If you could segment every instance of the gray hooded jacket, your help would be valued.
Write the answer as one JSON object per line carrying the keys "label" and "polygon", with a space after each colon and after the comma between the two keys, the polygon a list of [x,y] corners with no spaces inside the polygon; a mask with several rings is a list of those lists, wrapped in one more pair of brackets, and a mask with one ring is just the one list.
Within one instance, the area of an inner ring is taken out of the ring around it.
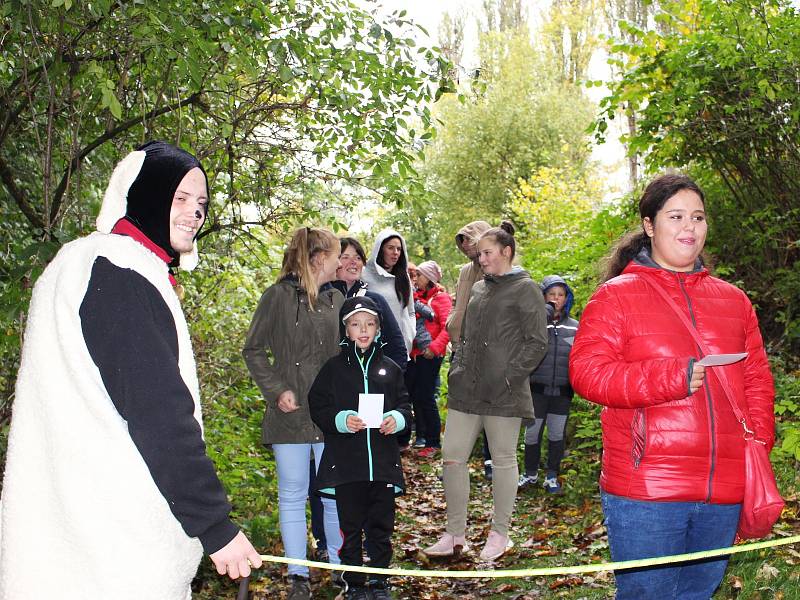
{"label": "gray hooded jacket", "polygon": [[[411,351],[416,330],[413,298],[409,298],[405,306],[398,300],[395,288],[395,276],[384,269],[376,261],[381,245],[387,238],[396,237],[400,239],[406,265],[408,261],[408,257],[406,243],[403,237],[395,230],[388,228],[381,231],[377,236],[367,262],[362,272],[362,280],[367,283],[369,290],[382,295],[387,302],[399,326],[406,344],[407,352]],[[411,285],[409,280],[409,289],[413,289]],[[408,277],[407,272],[402,275]]]}

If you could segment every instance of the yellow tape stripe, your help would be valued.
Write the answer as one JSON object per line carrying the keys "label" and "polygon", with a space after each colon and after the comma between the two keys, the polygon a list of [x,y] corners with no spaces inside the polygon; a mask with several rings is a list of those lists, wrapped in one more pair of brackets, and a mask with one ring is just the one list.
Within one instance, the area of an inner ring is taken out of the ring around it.
{"label": "yellow tape stripe", "polygon": [[390,569],[357,566],[335,565],[327,563],[266,555],[261,555],[262,561],[305,566],[314,568],[382,575],[439,578],[518,578],[575,574],[636,568],[708,558],[757,550],[792,544],[800,542],[800,535],[780,539],[739,545],[732,547],[668,556],[616,562],[602,563],[563,567],[499,570],[473,571],[446,570]]}

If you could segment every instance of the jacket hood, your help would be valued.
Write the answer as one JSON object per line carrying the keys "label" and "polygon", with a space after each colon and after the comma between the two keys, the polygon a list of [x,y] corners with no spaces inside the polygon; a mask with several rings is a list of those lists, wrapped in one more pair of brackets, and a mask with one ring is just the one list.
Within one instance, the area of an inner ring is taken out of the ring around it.
{"label": "jacket hood", "polygon": [[387,276],[393,276],[380,265],[377,263],[377,259],[380,248],[384,241],[392,237],[396,237],[400,239],[402,251],[406,264],[408,264],[408,256],[406,242],[403,236],[398,232],[391,228],[385,228],[378,233],[372,248],[368,261],[374,264],[378,273]]}
{"label": "jacket hood", "polygon": [[551,275],[543,278],[541,283],[542,293],[546,294],[549,289],[556,285],[560,285],[564,287],[567,295],[565,304],[562,313],[562,319],[565,319],[569,317],[571,309],[574,303],[574,294],[567,282],[560,276],[555,275]]}
{"label": "jacket hood", "polygon": [[[637,255],[633,261],[632,259],[623,270],[621,275],[634,274],[653,277],[662,282],[668,285],[676,285],[678,280],[677,276],[678,272],[663,268],[652,259],[647,249],[642,249]],[[693,271],[679,273],[686,278],[682,280],[688,285],[693,285],[711,275],[698,257]]]}
{"label": "jacket hood", "polygon": [[511,271],[502,275],[484,275],[484,280],[488,283],[497,284],[501,284],[523,278],[531,278],[528,272],[516,264]]}
{"label": "jacket hood", "polygon": [[492,226],[486,221],[479,220],[468,223],[459,230],[455,237],[456,244],[459,248],[463,239],[476,243],[482,235],[484,233]]}

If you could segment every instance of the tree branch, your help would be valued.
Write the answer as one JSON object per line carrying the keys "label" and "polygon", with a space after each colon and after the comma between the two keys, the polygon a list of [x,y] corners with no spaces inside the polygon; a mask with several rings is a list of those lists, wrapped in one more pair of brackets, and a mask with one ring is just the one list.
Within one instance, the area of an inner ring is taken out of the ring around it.
{"label": "tree branch", "polygon": [[62,178],[54,192],[51,206],[50,219],[54,224],[62,204],[62,200],[72,173],[78,169],[82,160],[98,147],[128,130],[145,120],[150,120],[188,105],[197,104],[202,96],[202,92],[196,92],[177,103],[152,110],[147,113],[120,123],[114,128],[107,131],[85,147],[70,161]]}
{"label": "tree branch", "polygon": [[28,201],[24,192],[18,188],[8,164],[0,156],[0,178],[10,194],[14,199],[21,211],[33,226],[39,228],[44,229],[45,225],[41,218],[37,215],[35,211]]}

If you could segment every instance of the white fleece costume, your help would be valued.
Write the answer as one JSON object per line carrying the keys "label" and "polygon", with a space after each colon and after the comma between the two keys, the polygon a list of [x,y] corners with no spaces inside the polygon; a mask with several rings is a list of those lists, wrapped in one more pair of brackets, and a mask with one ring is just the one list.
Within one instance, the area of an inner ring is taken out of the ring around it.
{"label": "white fleece costume", "polygon": [[[199,539],[188,536],[174,515],[130,435],[128,424],[114,405],[88,349],[79,314],[96,260],[102,256],[116,267],[132,270],[155,288],[173,317],[177,342],[179,375],[194,402],[194,418],[202,429],[197,376],[188,329],[178,299],[168,279],[166,263],[132,237],[98,232],[64,246],[36,283],[30,307],[14,403],[2,497],[0,528],[0,598],[11,600],[43,599],[186,600],[191,597],[190,586],[203,552]],[[97,226],[107,232],[125,212],[124,196],[142,165],[145,152],[133,152],[115,169]]]}

